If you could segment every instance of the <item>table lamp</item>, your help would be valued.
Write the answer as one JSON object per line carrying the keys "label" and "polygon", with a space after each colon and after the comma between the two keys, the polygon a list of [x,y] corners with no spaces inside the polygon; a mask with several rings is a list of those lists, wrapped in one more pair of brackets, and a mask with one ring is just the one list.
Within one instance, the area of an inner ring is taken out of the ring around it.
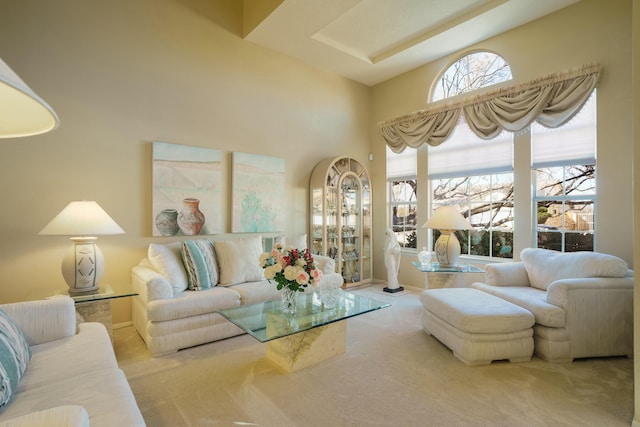
{"label": "table lamp", "polygon": [[58,117],[52,108],[29,88],[11,69],[5,62],[0,59],[0,138],[11,138],[35,135],[47,132],[57,127],[59,123]]}
{"label": "table lamp", "polygon": [[104,256],[95,242],[98,235],[124,234],[124,230],[94,201],[75,201],[70,203],[46,226],[40,231],[40,235],[56,235],[77,236],[81,237],[70,237],[73,244],[64,257],[61,268],[63,277],[69,288],[69,294],[74,295],[91,293],[97,291],[104,271]]}
{"label": "table lamp", "polygon": [[441,233],[434,245],[434,250],[438,263],[443,267],[452,267],[456,266],[460,253],[460,244],[454,232],[456,230],[467,230],[472,228],[468,220],[461,215],[456,208],[449,206],[443,206],[438,208],[423,226],[425,228],[438,229]]}

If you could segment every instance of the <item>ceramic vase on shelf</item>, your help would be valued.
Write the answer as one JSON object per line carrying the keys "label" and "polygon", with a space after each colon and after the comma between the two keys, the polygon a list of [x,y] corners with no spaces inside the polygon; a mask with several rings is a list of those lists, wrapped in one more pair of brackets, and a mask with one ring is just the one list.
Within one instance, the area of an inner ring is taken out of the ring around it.
{"label": "ceramic vase on shelf", "polygon": [[293,314],[296,312],[297,304],[297,296],[298,292],[294,291],[287,287],[286,287],[281,290],[281,295],[282,311],[286,314]]}
{"label": "ceramic vase on shelf", "polygon": [[156,216],[155,220],[155,224],[157,229],[161,235],[166,236],[173,236],[178,232],[179,228],[177,221],[178,213],[176,209],[164,209]]}
{"label": "ceramic vase on shelf", "polygon": [[180,229],[184,235],[199,235],[205,222],[205,216],[199,209],[200,200],[193,198],[185,198],[183,201],[183,208],[178,215],[177,222]]}

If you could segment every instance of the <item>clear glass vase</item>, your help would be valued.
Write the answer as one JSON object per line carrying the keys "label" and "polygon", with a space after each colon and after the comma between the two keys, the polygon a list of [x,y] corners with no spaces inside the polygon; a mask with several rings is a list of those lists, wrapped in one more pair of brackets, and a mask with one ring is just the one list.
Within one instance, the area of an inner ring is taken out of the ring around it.
{"label": "clear glass vase", "polygon": [[297,291],[294,291],[287,287],[286,287],[281,290],[281,297],[282,309],[283,313],[289,314],[293,314],[296,312],[297,302]]}
{"label": "clear glass vase", "polygon": [[430,263],[432,255],[431,252],[427,251],[426,247],[423,247],[421,251],[419,252],[417,256],[419,261],[421,265],[426,265]]}

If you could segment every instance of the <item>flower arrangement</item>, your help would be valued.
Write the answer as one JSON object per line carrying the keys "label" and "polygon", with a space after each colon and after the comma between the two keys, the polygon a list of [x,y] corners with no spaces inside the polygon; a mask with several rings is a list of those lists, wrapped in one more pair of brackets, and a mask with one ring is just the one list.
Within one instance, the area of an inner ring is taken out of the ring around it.
{"label": "flower arrangement", "polygon": [[295,292],[303,292],[308,285],[317,285],[322,278],[323,275],[321,270],[317,269],[313,256],[308,249],[302,250],[290,247],[284,248],[281,244],[277,243],[270,252],[266,252],[260,255],[259,259],[260,265],[264,270],[265,277],[269,282],[274,281],[277,283],[277,289],[281,290],[285,288]]}

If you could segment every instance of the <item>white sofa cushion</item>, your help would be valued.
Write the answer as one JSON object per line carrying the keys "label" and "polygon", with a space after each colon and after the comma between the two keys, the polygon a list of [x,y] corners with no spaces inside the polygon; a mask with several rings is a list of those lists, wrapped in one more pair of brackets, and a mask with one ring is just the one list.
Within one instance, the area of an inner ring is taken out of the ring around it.
{"label": "white sofa cushion", "polygon": [[564,327],[566,322],[566,314],[564,309],[547,302],[547,293],[542,290],[528,286],[494,286],[483,283],[473,283],[472,287],[503,299],[526,309],[534,315],[537,324],[552,327]]}
{"label": "white sofa cushion", "polygon": [[18,384],[25,373],[31,357],[31,351],[26,339],[20,329],[4,310],[0,310],[0,407],[5,406],[10,400],[18,388]]}
{"label": "white sofa cushion", "polygon": [[[114,369],[118,367],[109,335],[102,324],[94,322],[85,322],[78,325],[79,332],[73,336],[54,341],[33,346],[32,351],[33,355],[26,373],[19,386],[19,392],[49,384],[54,384],[69,377],[69,372],[90,372],[108,369]],[[78,349],[83,349],[81,353]]]}
{"label": "white sofa cushion", "polygon": [[214,243],[220,274],[219,282],[221,286],[227,286],[247,282],[264,280],[263,270],[259,264],[259,258],[262,253],[262,241],[261,236],[257,235],[251,237],[220,241]]}
{"label": "white sofa cushion", "polygon": [[185,291],[171,299],[158,300],[150,302],[147,307],[147,312],[148,320],[152,322],[157,322],[178,319],[210,313],[223,309],[240,306],[240,297],[239,293],[230,288],[220,287],[215,287],[201,291]]}
{"label": "white sofa cushion", "polygon": [[240,294],[242,305],[246,305],[278,299],[281,292],[277,290],[276,282],[270,283],[264,279],[263,281],[242,283],[233,286],[232,289]]}
{"label": "white sofa cushion", "polygon": [[192,290],[197,290],[208,289],[218,284],[218,268],[213,245],[211,241],[206,239],[198,239],[196,240],[185,240],[182,245],[182,259],[187,273],[188,281],[188,288]]}
{"label": "white sofa cushion", "polygon": [[545,291],[554,280],[573,278],[602,277],[624,277],[627,273],[628,267],[625,261],[615,256],[594,252],[575,252],[563,253],[555,251],[537,248],[526,248],[521,253],[521,258],[525,265],[531,286]]}
{"label": "white sofa cushion", "polygon": [[168,279],[173,289],[175,295],[187,289],[188,283],[187,274],[182,259],[182,244],[178,241],[167,244],[150,244],[148,250],[148,259],[156,270],[161,274]]}
{"label": "white sofa cushion", "polygon": [[460,330],[472,334],[490,334],[514,332],[529,329],[534,325],[534,318],[530,312],[519,306],[472,288],[442,288],[424,291],[420,296],[420,300],[425,308],[440,319]]}

